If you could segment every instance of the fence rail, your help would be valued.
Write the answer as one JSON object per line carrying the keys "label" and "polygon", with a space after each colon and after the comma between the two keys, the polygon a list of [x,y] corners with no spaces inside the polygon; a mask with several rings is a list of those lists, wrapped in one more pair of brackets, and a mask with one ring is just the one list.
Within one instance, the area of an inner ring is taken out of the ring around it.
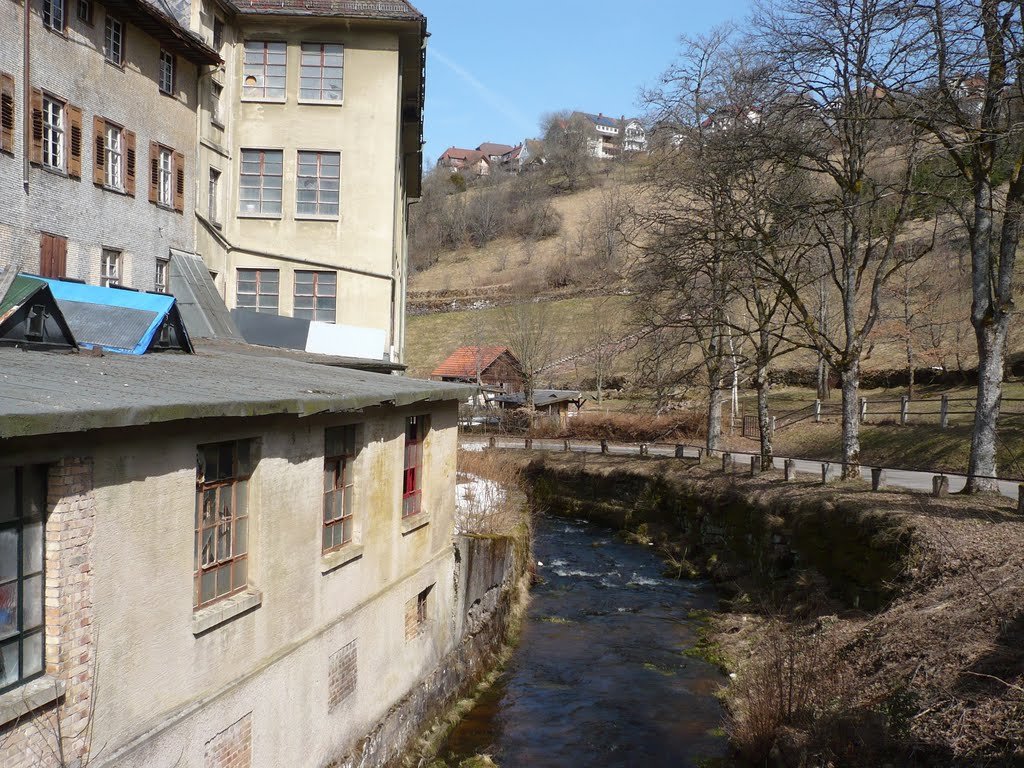
{"label": "fence rail", "polygon": [[[923,398],[911,399],[907,396],[896,398],[861,398],[859,407],[860,421],[865,424],[892,421],[903,425],[937,423],[940,428],[973,423],[978,401],[971,397],[953,397],[943,395],[937,398]],[[774,417],[776,432],[812,418],[817,423],[842,416],[842,405],[815,400],[807,405]],[[999,419],[1004,420],[1024,418],[1024,398],[1002,398]]]}

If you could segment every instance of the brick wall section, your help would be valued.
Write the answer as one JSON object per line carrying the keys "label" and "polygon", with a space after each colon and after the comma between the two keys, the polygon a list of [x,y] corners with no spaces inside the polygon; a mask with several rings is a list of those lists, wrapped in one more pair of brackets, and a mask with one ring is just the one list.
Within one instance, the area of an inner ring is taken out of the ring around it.
{"label": "brick wall section", "polygon": [[65,459],[51,466],[48,481],[48,516],[46,526],[46,582],[45,591],[46,673],[67,683],[65,697],[60,703],[31,714],[31,718],[0,728],[0,764],[5,768],[40,768],[56,765],[57,739],[59,733],[66,765],[74,765],[88,760],[88,725],[93,693],[93,670],[94,662],[92,553],[95,516],[95,499],[93,493],[93,468],[91,459]]}
{"label": "brick wall section", "polygon": [[333,711],[339,704],[356,690],[358,680],[357,657],[357,648],[356,641],[352,641],[344,646],[329,658],[328,690],[329,694],[328,711]]}
{"label": "brick wall section", "polygon": [[205,768],[249,768],[252,764],[252,713],[250,712],[238,721],[206,743],[205,748]]}
{"label": "brick wall section", "polygon": [[408,642],[418,636],[421,628],[418,616],[418,597],[415,596],[406,602],[405,611],[405,638]]}

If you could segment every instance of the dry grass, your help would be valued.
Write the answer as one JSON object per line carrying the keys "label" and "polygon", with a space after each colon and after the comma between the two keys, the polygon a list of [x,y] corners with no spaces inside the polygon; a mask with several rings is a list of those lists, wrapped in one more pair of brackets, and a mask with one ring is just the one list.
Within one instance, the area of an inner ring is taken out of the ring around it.
{"label": "dry grass", "polygon": [[587,440],[607,440],[615,442],[667,442],[702,439],[706,430],[702,414],[691,411],[679,411],[657,416],[651,414],[590,412],[581,411],[578,415],[570,419],[565,428],[554,422],[542,419],[530,432],[535,437],[553,437]]}
{"label": "dry grass", "polygon": [[463,534],[512,535],[522,524],[524,512],[524,498],[521,490],[522,468],[519,462],[506,451],[472,451],[458,450],[458,500],[456,512],[456,532]]}

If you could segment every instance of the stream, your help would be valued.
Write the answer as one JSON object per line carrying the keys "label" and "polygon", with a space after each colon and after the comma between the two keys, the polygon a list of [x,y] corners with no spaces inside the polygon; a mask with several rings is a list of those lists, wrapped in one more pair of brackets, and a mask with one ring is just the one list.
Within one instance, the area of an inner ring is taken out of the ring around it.
{"label": "stream", "polygon": [[690,613],[713,608],[717,597],[706,583],[662,578],[663,563],[651,547],[625,542],[611,531],[582,521],[538,516],[535,520],[534,554],[538,576],[517,648],[504,671],[452,733],[439,755],[450,767],[477,754],[488,754],[501,768],[598,767],[676,768],[714,765],[727,754],[720,703],[713,696],[724,677],[708,663],[685,654],[696,642],[700,622]]}

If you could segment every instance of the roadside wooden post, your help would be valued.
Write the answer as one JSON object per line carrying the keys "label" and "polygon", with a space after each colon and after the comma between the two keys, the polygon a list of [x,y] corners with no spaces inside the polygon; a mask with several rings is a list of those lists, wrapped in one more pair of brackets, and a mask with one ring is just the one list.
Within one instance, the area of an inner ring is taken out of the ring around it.
{"label": "roadside wooden post", "polygon": [[698,463],[703,463],[705,458],[705,449],[701,447],[697,449],[698,453]]}
{"label": "roadside wooden post", "polygon": [[570,442],[567,438],[563,442],[563,451],[565,452],[569,452],[571,451],[570,446]]}
{"label": "roadside wooden post", "polygon": [[814,405],[814,417],[815,423],[820,423],[821,419],[821,400],[816,398]]}
{"label": "roadside wooden post", "polygon": [[675,447],[675,458],[685,458],[685,446],[678,443]]}
{"label": "roadside wooden post", "polygon": [[761,456],[751,456],[750,463],[750,473],[752,477],[757,477],[761,472]]}
{"label": "roadside wooden post", "polygon": [[648,444],[642,442],[639,447],[639,452],[642,457],[648,455]]}
{"label": "roadside wooden post", "polygon": [[866,397],[862,397],[860,403],[860,419],[861,423],[867,423],[868,405],[868,401]]}
{"label": "roadside wooden post", "polygon": [[770,420],[770,434],[773,438],[775,433],[776,427],[776,417],[772,416]]}
{"label": "roadside wooden post", "polygon": [[784,477],[786,482],[791,482],[796,480],[796,464],[794,459],[786,459],[784,463]]}
{"label": "roadside wooden post", "polygon": [[947,394],[943,394],[941,398],[940,413],[940,428],[944,429],[948,428],[949,416],[949,399]]}
{"label": "roadside wooden post", "polygon": [[603,439],[600,442],[600,448],[602,454],[608,454],[609,450],[608,444],[607,440]]}
{"label": "roadside wooden post", "polygon": [[909,396],[903,395],[900,400],[900,424],[905,426],[908,422],[909,414]]}
{"label": "roadside wooden post", "polygon": [[1018,485],[1018,492],[1017,513],[1024,516],[1024,483]]}
{"label": "roadside wooden post", "polygon": [[948,477],[941,475],[937,475],[933,477],[932,486],[932,495],[935,497],[944,497],[948,495],[949,491],[949,482]]}
{"label": "roadside wooden post", "polygon": [[728,473],[732,471],[732,454],[728,452],[722,452],[722,470],[724,473]]}
{"label": "roadside wooden post", "polygon": [[877,492],[881,491],[885,487],[886,481],[886,473],[883,468],[875,467],[871,469],[872,491]]}
{"label": "roadside wooden post", "polygon": [[530,438],[525,438],[524,442],[525,448],[529,450],[533,448],[533,440]]}
{"label": "roadside wooden post", "polygon": [[489,438],[489,447],[493,449],[494,448],[496,448],[496,438],[492,436],[492,437]]}
{"label": "roadside wooden post", "polygon": [[828,482],[831,469],[831,463],[827,462],[823,462],[821,466],[822,485],[826,485]]}

